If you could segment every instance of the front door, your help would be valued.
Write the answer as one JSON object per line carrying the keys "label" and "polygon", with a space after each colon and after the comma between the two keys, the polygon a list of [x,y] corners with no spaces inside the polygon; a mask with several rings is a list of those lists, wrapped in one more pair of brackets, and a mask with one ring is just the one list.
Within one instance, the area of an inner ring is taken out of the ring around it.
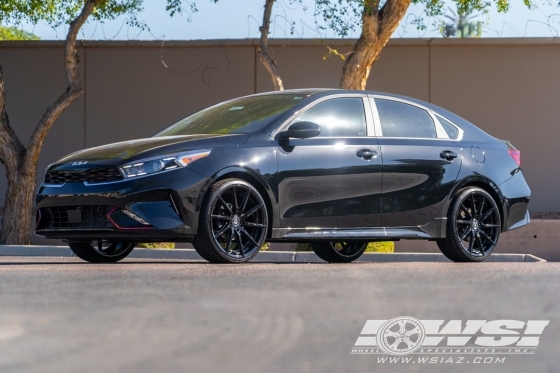
{"label": "front door", "polygon": [[376,138],[367,136],[366,114],[363,97],[355,96],[331,98],[316,104],[306,110],[292,122],[301,121],[310,121],[318,124],[321,128],[321,135],[307,139],[290,139],[288,143],[277,143],[278,174],[276,178],[281,228],[354,228],[379,226],[381,222],[380,196],[381,188],[382,164],[379,145]]}

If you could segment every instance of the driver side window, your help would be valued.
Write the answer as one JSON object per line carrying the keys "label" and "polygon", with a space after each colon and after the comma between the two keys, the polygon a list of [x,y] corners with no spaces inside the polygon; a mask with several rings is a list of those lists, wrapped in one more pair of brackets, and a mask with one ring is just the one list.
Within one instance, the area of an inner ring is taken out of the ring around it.
{"label": "driver side window", "polygon": [[292,123],[303,121],[307,121],[317,123],[321,128],[321,133],[318,137],[357,137],[366,136],[366,121],[362,97],[349,97],[347,98],[337,98],[328,100],[320,103],[307,110],[293,121]]}

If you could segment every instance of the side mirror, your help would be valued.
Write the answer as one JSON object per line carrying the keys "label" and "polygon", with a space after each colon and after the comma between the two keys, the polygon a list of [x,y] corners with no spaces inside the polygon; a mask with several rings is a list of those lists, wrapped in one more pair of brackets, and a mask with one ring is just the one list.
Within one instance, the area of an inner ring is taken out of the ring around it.
{"label": "side mirror", "polygon": [[281,139],[298,138],[302,139],[309,138],[317,136],[322,132],[320,126],[315,123],[306,121],[302,121],[291,124],[287,130],[279,133]]}

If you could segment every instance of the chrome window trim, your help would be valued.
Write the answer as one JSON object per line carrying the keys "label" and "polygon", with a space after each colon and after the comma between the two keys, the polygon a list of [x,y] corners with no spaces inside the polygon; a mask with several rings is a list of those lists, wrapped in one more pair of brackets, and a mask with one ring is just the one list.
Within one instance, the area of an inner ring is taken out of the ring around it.
{"label": "chrome window trim", "polygon": [[[342,94],[338,94],[326,96],[316,100],[299,110],[294,113],[279,126],[278,129],[271,134],[272,137],[276,137],[276,135],[286,129],[286,127],[290,125],[293,120],[307,111],[316,105],[325,101],[333,99],[342,98],[353,98],[351,97],[363,98],[367,96],[365,94],[353,93],[344,93]],[[364,105],[364,113],[366,120],[366,133],[368,129],[367,122],[367,114],[365,104]],[[357,138],[366,138],[370,135],[366,134],[365,136],[360,136]],[[326,136],[321,138],[327,138]]]}
{"label": "chrome window trim", "polygon": [[[408,100],[394,97],[375,94],[368,94],[374,114],[376,135],[378,137],[382,137],[390,139],[406,139],[431,140],[460,141],[463,137],[464,132],[461,128],[451,121],[443,116],[424,106]],[[379,99],[395,101],[413,106],[426,111],[430,115],[434,122],[437,138],[410,137],[395,137],[383,136],[379,114],[375,103],[375,99]],[[458,139],[451,139],[437,118],[438,115],[453,124],[459,131]]]}
{"label": "chrome window trim", "polygon": [[374,124],[372,110],[370,105],[370,101],[367,97],[363,96],[362,97],[364,108],[366,123],[366,137],[374,137],[375,135]]}
{"label": "chrome window trim", "polygon": [[380,119],[374,97],[368,95],[368,100],[370,103],[371,109],[373,113],[374,122],[374,126],[375,136],[378,137],[382,137],[382,131]]}

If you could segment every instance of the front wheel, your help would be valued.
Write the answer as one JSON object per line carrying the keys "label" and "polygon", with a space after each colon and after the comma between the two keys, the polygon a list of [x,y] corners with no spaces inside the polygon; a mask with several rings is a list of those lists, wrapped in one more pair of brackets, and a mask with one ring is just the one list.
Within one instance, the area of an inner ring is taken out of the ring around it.
{"label": "front wheel", "polygon": [[93,240],[95,241],[88,242],[68,243],[75,255],[84,260],[93,263],[111,263],[119,261],[123,259],[130,254],[136,243],[118,243],[101,240]]}
{"label": "front wheel", "polygon": [[501,227],[501,223],[499,211],[495,201],[485,190],[475,187],[468,187],[458,192],[452,203],[448,214],[446,238],[437,240],[437,244],[444,255],[451,260],[457,262],[480,262],[488,258],[497,245]]}
{"label": "front wheel", "polygon": [[311,247],[317,256],[326,261],[332,263],[349,263],[359,258],[363,253],[367,247],[368,243],[366,242],[352,242],[333,241],[329,242],[323,242],[311,243]]}
{"label": "front wheel", "polygon": [[201,257],[213,263],[240,263],[248,261],[257,255],[266,238],[268,227],[268,220],[265,202],[257,190],[251,184],[239,179],[226,179],[213,184],[210,188],[204,201],[200,212],[198,232],[193,243],[194,247]]}

